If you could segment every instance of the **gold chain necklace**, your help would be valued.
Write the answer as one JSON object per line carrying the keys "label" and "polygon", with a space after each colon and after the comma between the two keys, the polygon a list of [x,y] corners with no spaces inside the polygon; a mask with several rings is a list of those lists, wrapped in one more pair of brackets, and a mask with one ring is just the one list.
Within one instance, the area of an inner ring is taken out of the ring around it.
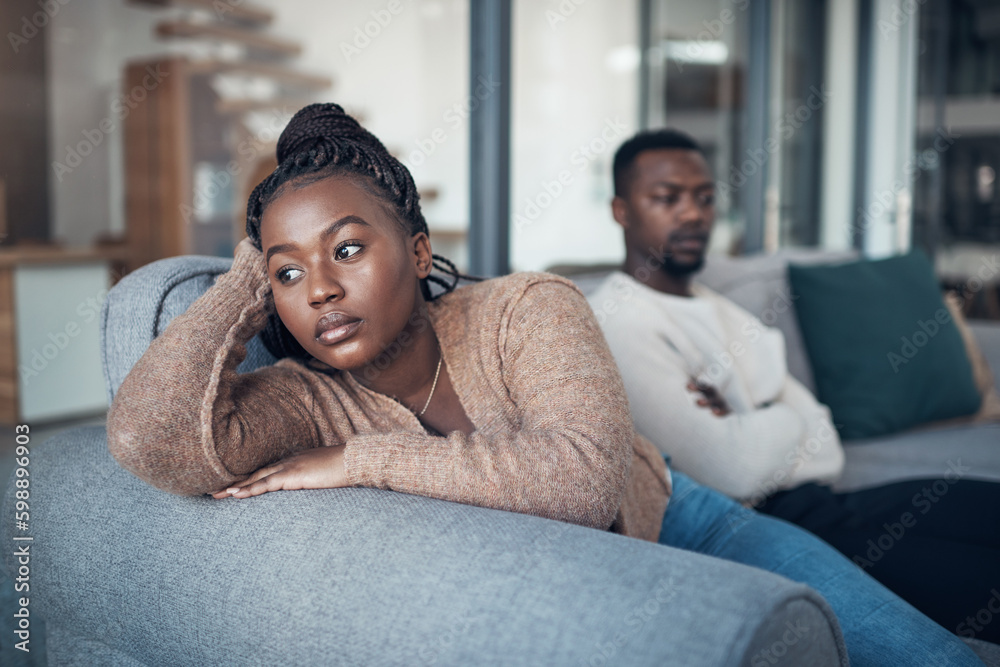
{"label": "gold chain necklace", "polygon": [[443,354],[440,355],[430,393],[423,407],[420,411],[417,416],[422,417],[428,408],[436,389],[443,360]]}

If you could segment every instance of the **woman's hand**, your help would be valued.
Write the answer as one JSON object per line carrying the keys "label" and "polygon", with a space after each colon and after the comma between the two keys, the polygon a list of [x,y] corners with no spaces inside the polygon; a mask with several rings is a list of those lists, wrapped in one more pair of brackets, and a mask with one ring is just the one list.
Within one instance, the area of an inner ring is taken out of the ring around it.
{"label": "woman's hand", "polygon": [[219,499],[228,497],[243,498],[260,495],[269,491],[349,487],[344,467],[344,445],[337,446],[320,447],[302,451],[256,471],[249,478],[222,491],[212,494],[214,498]]}

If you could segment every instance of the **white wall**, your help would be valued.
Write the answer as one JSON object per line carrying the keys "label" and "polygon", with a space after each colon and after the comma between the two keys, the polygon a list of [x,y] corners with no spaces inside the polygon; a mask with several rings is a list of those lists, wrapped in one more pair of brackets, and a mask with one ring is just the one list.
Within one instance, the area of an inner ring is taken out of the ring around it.
{"label": "white wall", "polygon": [[[571,2],[526,0],[513,3],[512,120],[512,215],[531,213],[528,202],[546,197],[545,184],[558,183],[560,172],[570,172],[561,192],[527,224],[511,226],[511,260],[514,270],[537,270],[559,261],[615,261],[623,255],[620,230],[610,217],[610,161],[617,146],[637,128],[637,2],[593,0],[578,6]],[[355,46],[359,30],[372,27],[373,13],[387,9],[388,1],[337,3],[336,18],[323,23],[310,0],[269,1],[279,18],[274,30],[295,36],[306,45],[301,66],[330,73],[337,81],[332,99],[366,114],[365,124],[410,167],[418,185],[438,187],[441,197],[423,208],[432,228],[466,228],[468,212],[468,4],[469,0],[401,0],[402,10],[358,53],[343,54],[344,44]],[[569,16],[558,14],[560,6],[577,7]],[[585,155],[579,148],[593,142],[596,150]]]}
{"label": "white wall", "polygon": [[296,61],[302,69],[330,75],[335,81],[332,91],[320,95],[316,101],[332,101],[365,115],[363,124],[408,166],[419,188],[436,188],[440,195],[436,200],[422,202],[422,210],[432,229],[466,229],[468,210],[468,0],[364,0],[323,4],[310,0],[257,0],[277,14],[273,32],[295,38],[304,45],[304,54]]}
{"label": "white wall", "polygon": [[[618,146],[638,129],[638,32],[637,1],[592,0],[578,5],[572,2],[521,0],[514,5],[513,49],[511,251],[513,270],[540,270],[560,261],[573,263],[618,261],[625,255],[621,231],[610,215],[611,183],[611,161]],[[566,17],[560,7],[576,9]]]}

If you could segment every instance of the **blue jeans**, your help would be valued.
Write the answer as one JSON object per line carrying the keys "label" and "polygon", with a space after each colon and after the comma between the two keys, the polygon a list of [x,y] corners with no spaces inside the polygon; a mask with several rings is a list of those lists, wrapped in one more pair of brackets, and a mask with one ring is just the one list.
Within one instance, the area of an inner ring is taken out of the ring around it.
{"label": "blue jeans", "polygon": [[793,524],[758,513],[711,489],[698,484],[682,473],[673,470],[673,491],[662,525],[659,543],[760,568],[808,585],[817,591],[828,601],[840,622],[852,665],[983,665],[974,653],[957,637],[926,617],[894,594],[825,542]]}

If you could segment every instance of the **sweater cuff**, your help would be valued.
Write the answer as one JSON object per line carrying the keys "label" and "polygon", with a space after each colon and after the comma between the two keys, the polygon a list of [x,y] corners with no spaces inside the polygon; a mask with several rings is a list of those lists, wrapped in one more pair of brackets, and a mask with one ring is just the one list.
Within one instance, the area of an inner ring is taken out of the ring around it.
{"label": "sweater cuff", "polygon": [[350,438],[345,444],[344,457],[345,474],[350,485],[377,488],[387,488],[387,471],[390,462],[396,453],[396,437],[392,434],[372,434],[363,436]]}

